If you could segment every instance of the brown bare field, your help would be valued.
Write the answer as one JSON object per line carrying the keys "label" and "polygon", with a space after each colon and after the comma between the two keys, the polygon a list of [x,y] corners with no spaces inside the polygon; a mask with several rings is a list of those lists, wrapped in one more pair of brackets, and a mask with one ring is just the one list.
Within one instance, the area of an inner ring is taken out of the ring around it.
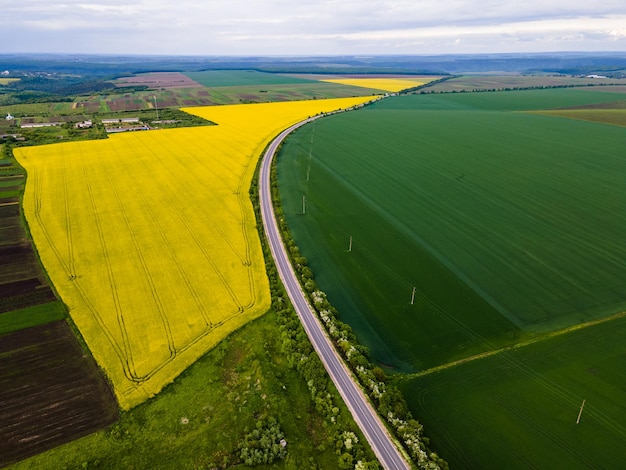
{"label": "brown bare field", "polygon": [[8,237],[3,239],[0,248],[0,313],[19,309],[52,301],[56,299],[40,267],[32,246],[21,226],[19,210],[19,204],[0,205],[0,227],[4,229],[2,233]]}
{"label": "brown bare field", "polygon": [[75,103],[77,107],[76,109],[80,109],[82,113],[83,112],[94,113],[98,112],[100,108],[100,104],[99,101],[83,101]]}
{"label": "brown bare field", "polygon": [[110,110],[115,112],[124,111],[134,111],[141,110],[149,108],[149,104],[145,101],[141,101],[131,98],[119,98],[111,101],[107,101],[107,105]]}
{"label": "brown bare field", "polygon": [[[27,236],[22,224],[20,212],[19,197],[13,196],[0,199],[0,252],[0,314],[11,311],[57,300],[48,283],[46,278],[41,269],[31,243]],[[10,188],[6,186],[2,189],[22,190],[24,181],[23,176],[8,176],[1,178],[2,184],[11,184]]]}
{"label": "brown bare field", "polygon": [[116,420],[118,415],[117,406],[111,390],[91,357],[85,354],[68,325],[63,320],[26,329],[0,336],[0,468],[103,428]]}
{"label": "brown bare field", "polygon": [[[31,243],[22,225],[19,202],[19,197],[0,198],[0,260],[0,314],[11,311],[57,300],[48,283],[46,278],[41,269]],[[15,190],[23,189],[23,177],[11,176],[2,179],[2,183],[7,182],[12,184],[11,188]]]}
{"label": "brown bare field", "polygon": [[131,86],[144,85],[153,88],[204,88],[202,85],[183,74],[178,72],[154,72],[137,75],[132,77],[125,77],[118,79],[113,82],[116,86]]}

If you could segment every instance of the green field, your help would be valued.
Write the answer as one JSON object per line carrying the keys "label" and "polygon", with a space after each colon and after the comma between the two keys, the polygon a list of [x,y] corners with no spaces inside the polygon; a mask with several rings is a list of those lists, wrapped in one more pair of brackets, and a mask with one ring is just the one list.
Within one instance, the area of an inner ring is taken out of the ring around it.
{"label": "green field", "polygon": [[[405,371],[427,368],[541,333],[626,309],[626,251],[620,235],[626,233],[625,192],[622,182],[626,167],[622,151],[625,135],[622,128],[508,111],[549,103],[553,105],[587,101],[595,95],[567,90],[490,94],[401,97],[387,100],[361,112],[332,117],[305,128],[287,142],[278,170],[285,210],[296,241],[313,266],[322,287],[380,362]],[[303,194],[307,199],[307,217],[301,217]],[[354,250],[347,254],[349,236],[353,237]],[[410,305],[413,286],[416,290],[415,303]],[[313,132],[312,159],[308,157]],[[600,93],[596,98],[612,96]]]}
{"label": "green field", "polygon": [[[623,373],[625,366],[626,318],[621,318],[585,328],[519,349],[404,382],[401,389],[432,438],[433,447],[449,461],[451,468],[497,468],[518,469],[539,468],[562,469],[584,468],[605,469],[621,468],[626,454],[623,444],[626,437],[626,378]],[[583,399],[585,403],[579,424],[576,423]]]}
{"label": "green field", "polygon": [[[605,461],[607,467],[625,456],[617,441],[623,440],[623,401],[624,319],[618,319],[553,338],[554,331],[591,322],[626,310],[626,247],[622,241],[626,228],[626,158],[623,152],[626,130],[616,126],[521,112],[529,110],[580,106],[624,99],[624,95],[583,90],[561,89],[469,94],[417,95],[386,99],[359,112],[331,116],[301,129],[284,144],[278,164],[278,178],[285,215],[295,240],[316,275],[316,281],[377,362],[392,371],[405,373],[404,391],[414,413],[425,424],[437,452],[458,468],[541,468],[554,455],[548,469],[563,461],[565,469]],[[417,373],[477,355],[513,347],[497,354],[415,378]],[[589,400],[586,428],[574,424],[582,399]],[[591,448],[588,455],[581,450],[581,441]]]}

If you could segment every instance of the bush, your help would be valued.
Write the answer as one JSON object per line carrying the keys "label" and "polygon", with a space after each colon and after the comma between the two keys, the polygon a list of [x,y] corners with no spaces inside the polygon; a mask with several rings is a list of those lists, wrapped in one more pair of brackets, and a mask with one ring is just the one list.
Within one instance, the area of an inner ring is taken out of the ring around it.
{"label": "bush", "polygon": [[240,453],[240,457],[243,463],[249,466],[253,466],[272,463],[278,459],[284,459],[287,454],[286,441],[278,423],[273,417],[267,419],[258,421],[254,430],[247,434],[239,445]]}

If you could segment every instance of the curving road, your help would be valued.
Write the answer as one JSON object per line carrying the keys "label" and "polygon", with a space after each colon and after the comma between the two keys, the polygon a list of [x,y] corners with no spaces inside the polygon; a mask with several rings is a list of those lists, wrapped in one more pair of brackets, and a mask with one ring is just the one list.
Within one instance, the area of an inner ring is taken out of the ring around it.
{"label": "curving road", "polygon": [[279,274],[308,336],[340,394],[382,465],[386,469],[409,469],[409,466],[391,439],[384,425],[358,385],[353,381],[349,372],[325,333],[321,324],[301,289],[282,242],[271,200],[270,175],[271,164],[278,146],[295,129],[320,117],[316,116],[289,127],[273,140],[263,157],[260,173],[259,185],[261,213],[266,234]]}

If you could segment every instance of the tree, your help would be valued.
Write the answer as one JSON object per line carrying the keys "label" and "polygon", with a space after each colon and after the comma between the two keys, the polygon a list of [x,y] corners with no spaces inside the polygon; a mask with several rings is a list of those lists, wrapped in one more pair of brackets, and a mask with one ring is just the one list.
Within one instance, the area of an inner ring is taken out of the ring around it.
{"label": "tree", "polygon": [[243,463],[250,466],[273,463],[277,459],[284,459],[287,454],[287,443],[277,421],[273,417],[263,420],[259,420],[256,425],[256,428],[246,435],[239,445],[240,453],[240,457]]}

